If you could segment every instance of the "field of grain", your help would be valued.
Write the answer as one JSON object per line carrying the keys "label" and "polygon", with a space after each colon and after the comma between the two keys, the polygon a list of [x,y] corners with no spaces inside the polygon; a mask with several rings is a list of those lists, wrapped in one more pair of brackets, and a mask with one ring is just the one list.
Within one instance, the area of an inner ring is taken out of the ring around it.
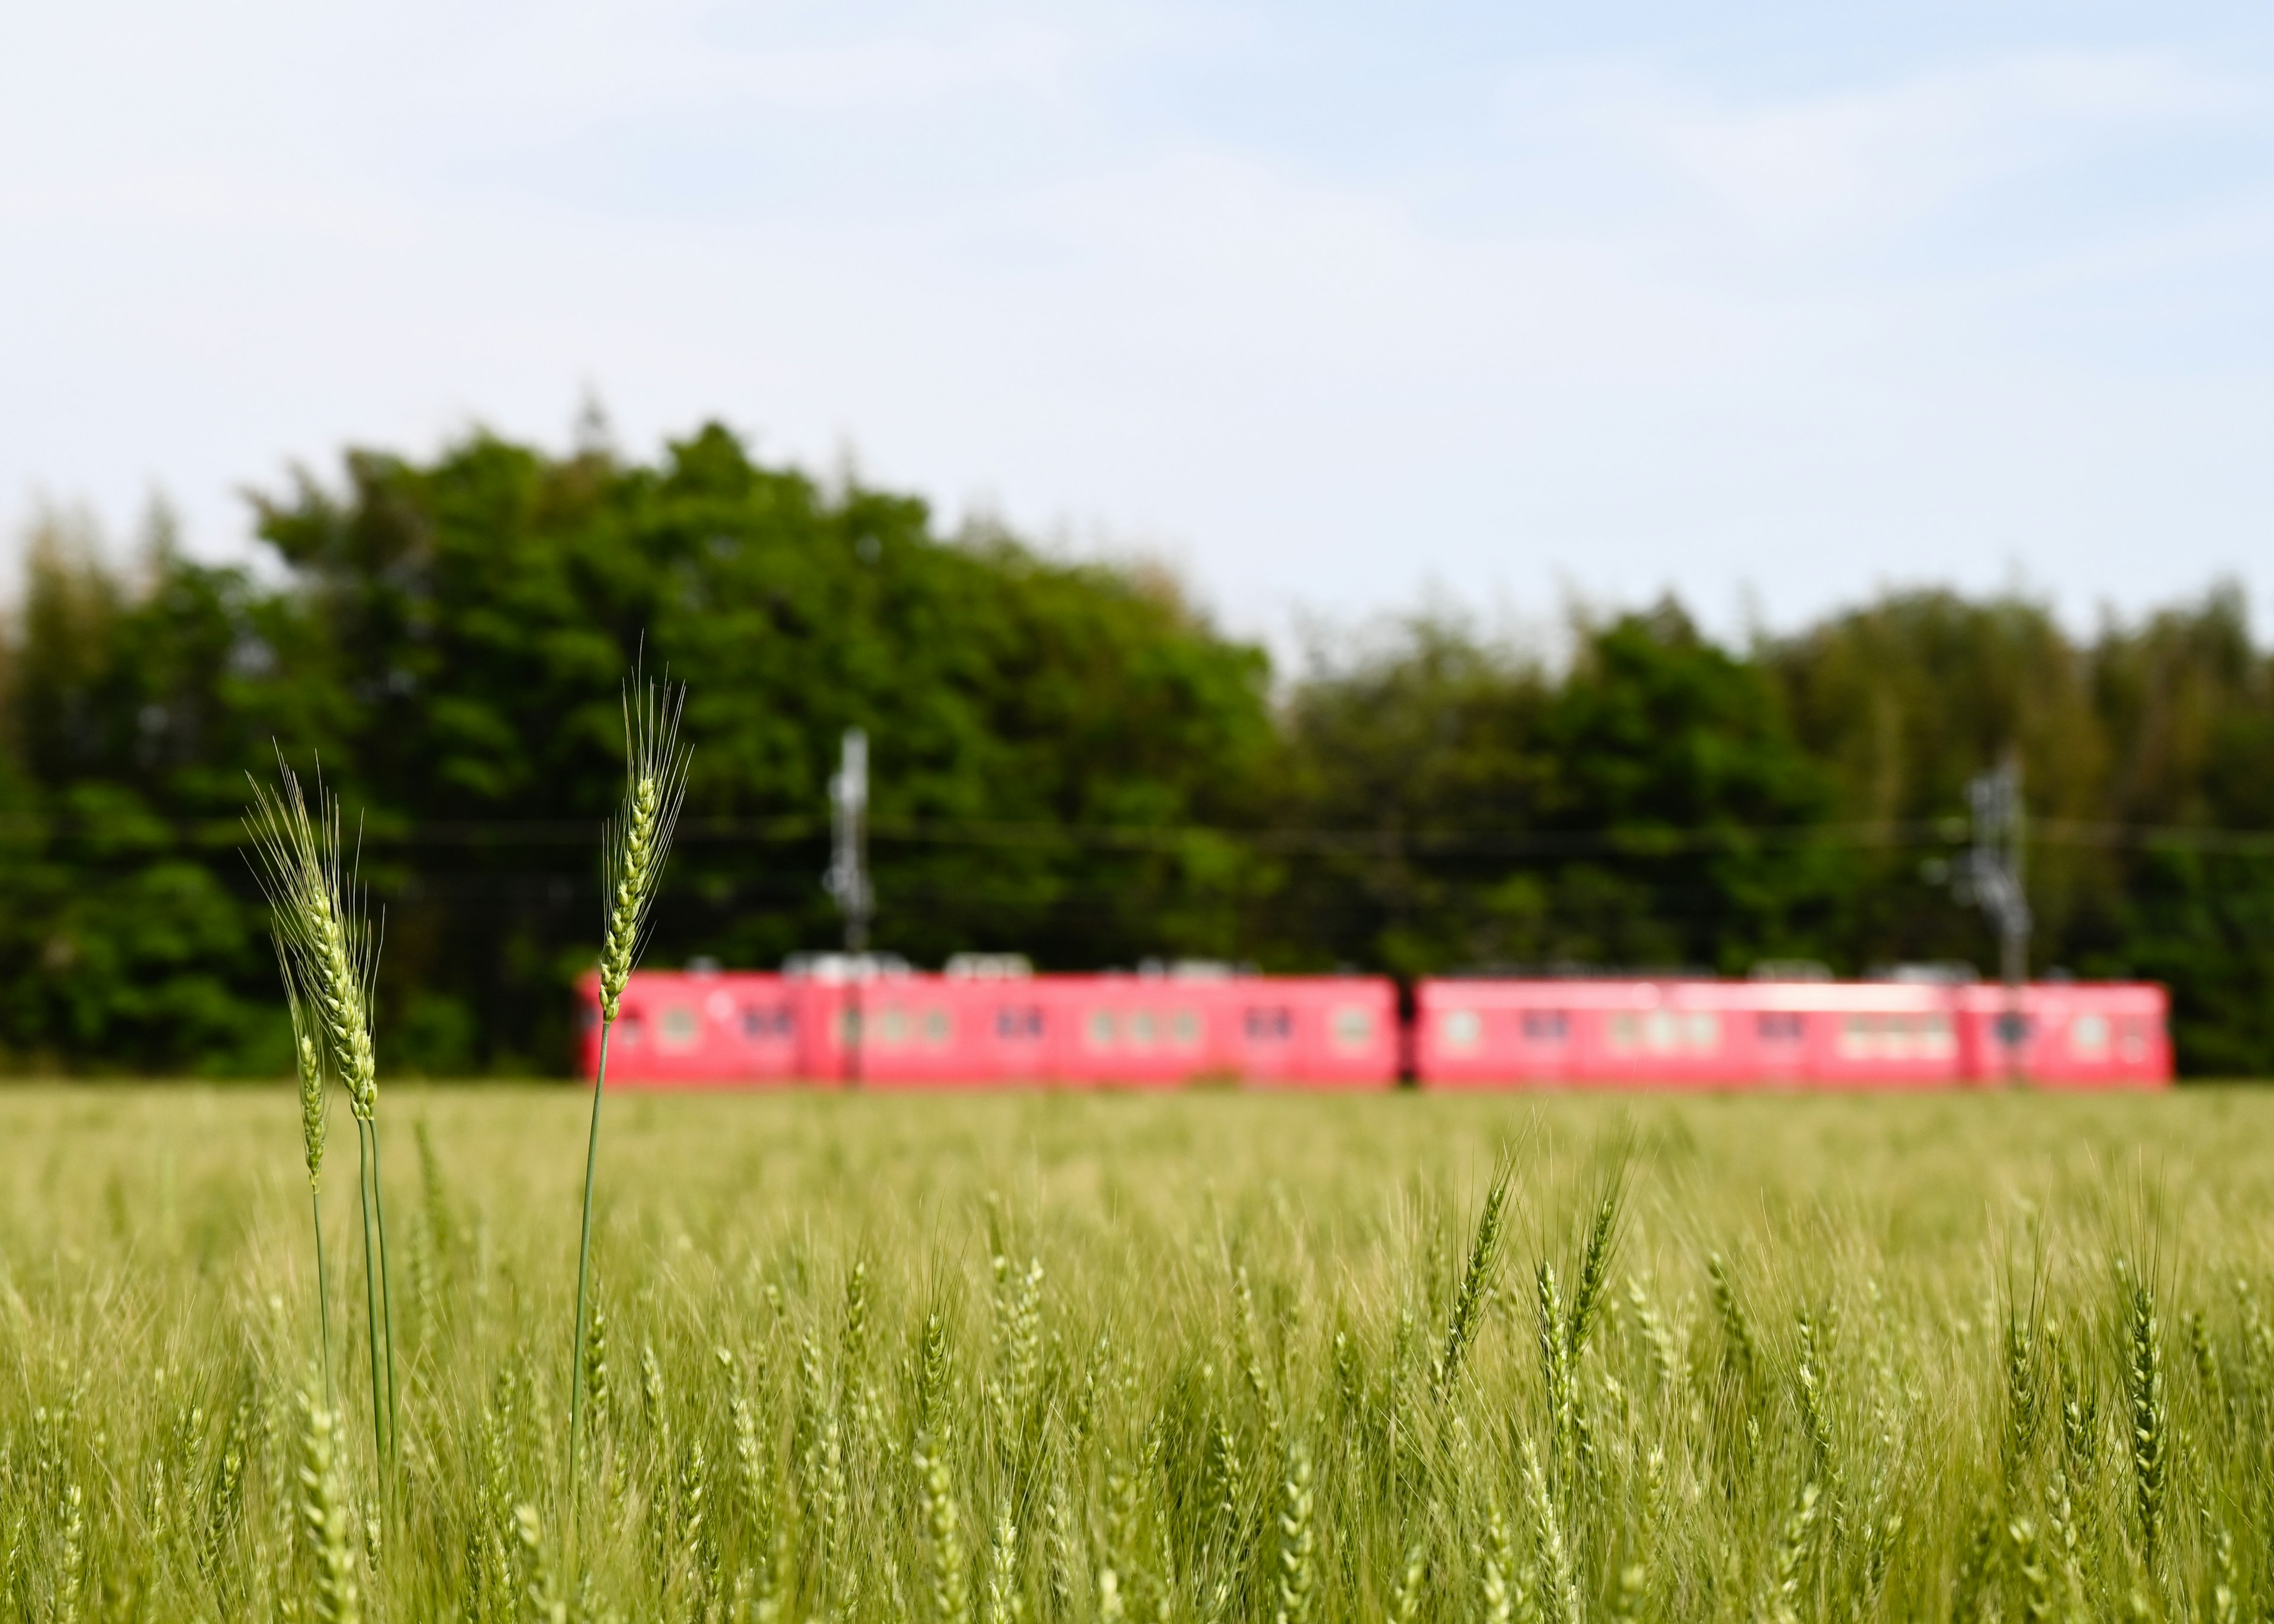
{"label": "field of grain", "polygon": [[[296,1096],[266,1089],[17,1087],[0,1091],[0,1616],[32,1620],[273,1618],[1081,1621],[2257,1618],[2274,1602],[2274,1094],[2200,1088],[2162,1098],[1507,1098],[629,1096],[612,1101],[599,1168],[589,1432],[572,1481],[566,1427],[586,1094],[566,1087],[388,1090],[382,1102],[400,1419],[391,1460],[375,1445],[351,1162],[326,1177],[331,1370],[321,1346]],[[1497,1163],[1510,1175],[1500,1222],[1487,1223]]]}

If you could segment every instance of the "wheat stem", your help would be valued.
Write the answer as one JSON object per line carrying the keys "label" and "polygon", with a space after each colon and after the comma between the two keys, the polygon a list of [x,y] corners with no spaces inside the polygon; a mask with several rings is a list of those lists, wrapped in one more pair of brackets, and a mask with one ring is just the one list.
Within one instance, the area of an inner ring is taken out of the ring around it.
{"label": "wheat stem", "polygon": [[321,1220],[321,1205],[320,1194],[312,1184],[311,1199],[316,1266],[316,1292],[320,1312],[320,1333],[322,1355],[325,1396],[328,1405],[333,1402],[328,1308]]}
{"label": "wheat stem", "polygon": [[378,1297],[373,1237],[373,1194],[370,1170],[370,1123],[358,1116],[358,1128],[359,1157],[358,1181],[366,1286],[366,1328],[370,1362],[374,1448],[379,1459],[388,1458],[388,1445],[384,1432],[385,1412],[380,1345],[381,1314]]}
{"label": "wheat stem", "polygon": [[602,1037],[591,1114],[580,1224],[577,1289],[572,1338],[569,1462],[574,1534],[582,1501],[577,1479],[581,1441],[586,1300],[599,1131],[609,1041],[625,988],[638,958],[686,786],[689,756],[677,739],[685,688],[644,682],[636,668],[623,700],[628,786],[618,816],[604,831],[604,933],[599,963]]}
{"label": "wheat stem", "polygon": [[608,1049],[614,1021],[604,1019],[588,1136],[587,1161],[584,1177],[576,1303],[576,1348],[573,1364],[569,1447],[569,1463],[572,1509],[582,1506],[577,1469],[584,1380],[587,1293],[592,1208],[601,1100],[605,1088]]}
{"label": "wheat stem", "polygon": [[378,1268],[380,1300],[384,1337],[388,1453],[391,1461],[397,1448],[399,1416],[390,1283],[383,1200],[383,1181],[380,1137],[375,1118],[368,1125],[371,1144],[373,1201],[378,1240]]}

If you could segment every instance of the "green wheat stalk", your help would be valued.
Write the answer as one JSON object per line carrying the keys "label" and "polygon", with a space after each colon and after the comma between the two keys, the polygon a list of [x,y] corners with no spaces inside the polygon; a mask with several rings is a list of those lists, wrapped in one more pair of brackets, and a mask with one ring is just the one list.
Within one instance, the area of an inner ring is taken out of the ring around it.
{"label": "green wheat stalk", "polygon": [[2163,1510],[2170,1455],[2165,1387],[2163,1339],[2153,1291],[2143,1277],[2133,1282],[2128,1307],[2128,1357],[2126,1372],[2135,1476],[2135,1504],[2140,1525],[2144,1563],[2152,1575],[2157,1567],[2163,1532]]}
{"label": "green wheat stalk", "polygon": [[311,1613],[321,1624],[358,1624],[362,1612],[356,1558],[352,1548],[353,1516],[339,1467],[337,1418],[308,1392],[299,1395],[302,1420],[299,1519],[317,1574]]}
{"label": "green wheat stalk", "polygon": [[375,1112],[378,1094],[372,1021],[380,941],[363,914],[362,893],[353,867],[344,860],[337,801],[320,788],[312,813],[296,776],[279,760],[280,790],[252,781],[253,803],[245,821],[254,847],[254,868],[270,903],[276,938],[328,1044],[330,1065],[338,1073],[358,1127],[375,1446],[383,1458],[392,1458],[396,1426],[395,1362]]}
{"label": "green wheat stalk", "polygon": [[332,1366],[321,1220],[320,1178],[328,1127],[323,1054],[316,1035],[316,1022],[296,977],[290,957],[281,939],[275,944],[292,1028],[297,1071],[299,1084],[304,1153],[309,1178],[325,1390],[329,1402]]}
{"label": "green wheat stalk", "polygon": [[610,1037],[625,988],[642,948],[686,785],[689,753],[677,739],[686,688],[642,681],[636,670],[623,703],[627,757],[627,788],[618,816],[603,828],[606,926],[599,965],[602,1034],[592,1100],[582,1208],[573,1344],[569,1461],[572,1496],[576,1494],[584,1368],[585,1312],[598,1138]]}
{"label": "green wheat stalk", "polygon": [[1503,1152],[1495,1168],[1449,1318],[1445,1345],[1439,1365],[1438,1385],[1440,1397],[1450,1395],[1466,1351],[1473,1342],[1502,1249],[1506,1207],[1514,1170],[1512,1158]]}

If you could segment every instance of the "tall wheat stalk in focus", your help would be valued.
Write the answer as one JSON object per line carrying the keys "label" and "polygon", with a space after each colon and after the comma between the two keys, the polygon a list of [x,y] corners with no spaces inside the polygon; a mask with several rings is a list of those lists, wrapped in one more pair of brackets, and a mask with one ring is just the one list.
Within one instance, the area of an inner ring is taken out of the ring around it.
{"label": "tall wheat stalk in focus", "polygon": [[332,1365],[321,1219],[320,1177],[328,1128],[323,1051],[316,1035],[318,1023],[297,981],[292,962],[280,934],[275,945],[293,1034],[296,1067],[299,1084],[304,1153],[309,1178],[321,1344],[323,1387],[328,1405],[330,1402]]}
{"label": "tall wheat stalk in focus", "polygon": [[623,702],[627,759],[627,788],[618,815],[603,828],[605,932],[599,964],[601,1036],[592,1100],[582,1207],[573,1346],[569,1454],[572,1505],[581,1506],[577,1477],[585,1365],[586,1304],[598,1138],[609,1044],[625,988],[643,946],[686,784],[689,754],[677,737],[686,688],[644,681],[636,669]]}
{"label": "tall wheat stalk in focus", "polygon": [[[281,790],[253,782],[253,803],[245,821],[255,848],[254,868],[271,905],[274,930],[287,968],[288,990],[297,987],[323,1034],[358,1126],[374,1442],[381,1459],[393,1455],[396,1416],[395,1365],[376,1117],[377,1090],[373,1026],[373,989],[380,944],[363,913],[362,894],[352,865],[344,858],[337,801],[320,788],[312,813],[296,776],[280,763]],[[308,1119],[307,1075],[303,1059],[304,1132]]]}

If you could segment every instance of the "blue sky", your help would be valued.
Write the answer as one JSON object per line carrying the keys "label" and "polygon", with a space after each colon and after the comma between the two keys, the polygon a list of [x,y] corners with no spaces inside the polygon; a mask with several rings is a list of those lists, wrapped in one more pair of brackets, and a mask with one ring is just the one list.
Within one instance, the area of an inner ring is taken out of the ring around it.
{"label": "blue sky", "polygon": [[426,450],[473,421],[559,444],[589,389],[633,453],[717,415],[773,455],[923,491],[949,519],[987,512],[1065,548],[1171,558],[1228,623],[1291,648],[1303,624],[1344,625],[1432,601],[1514,628],[1550,620],[1567,598],[1624,604],[1676,589],[1719,630],[1784,625],[1891,583],[2024,584],[2082,626],[2240,578],[2273,629],[2274,11],[2236,5],[1449,5],[453,4],[88,4],[0,15],[0,520],[19,532],[41,501],[87,504],[118,532],[162,489],[203,553],[245,548],[245,485],[276,486],[295,461],[328,472],[349,442]]}

